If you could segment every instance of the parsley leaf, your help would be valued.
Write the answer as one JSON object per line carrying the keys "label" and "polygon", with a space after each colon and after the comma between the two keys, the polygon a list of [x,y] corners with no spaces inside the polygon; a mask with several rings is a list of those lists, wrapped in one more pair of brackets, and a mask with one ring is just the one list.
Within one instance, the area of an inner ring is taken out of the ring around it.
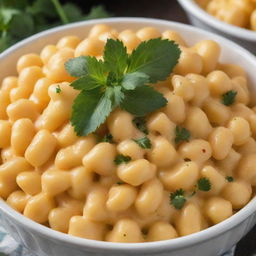
{"label": "parsley leaf", "polygon": [[109,89],[112,93],[112,97],[113,103],[115,107],[120,105],[124,98],[124,94],[122,90],[121,86],[114,86],[116,87],[111,87],[111,89]]}
{"label": "parsley leaf", "polygon": [[175,139],[175,143],[177,144],[183,141],[189,141],[189,139],[191,135],[189,131],[185,128],[178,126],[176,126],[175,133],[176,134]]}
{"label": "parsley leaf", "polygon": [[174,41],[164,40],[157,38],[142,42],[132,53],[129,59],[129,64],[127,72],[129,73],[136,72],[142,72],[146,74],[150,77],[150,82],[153,83],[160,81],[165,80],[178,62],[181,52],[178,46]]}
{"label": "parsley leaf", "polygon": [[101,142],[104,142],[113,143],[113,138],[112,134],[108,133],[110,134],[106,134],[102,139]]}
{"label": "parsley leaf", "polygon": [[127,50],[122,41],[118,40],[108,39],[106,45],[105,44],[104,54],[103,59],[104,57],[104,63],[109,71],[115,73],[118,78],[123,74],[127,66],[128,61],[128,57]]}
{"label": "parsley leaf", "polygon": [[101,86],[98,80],[93,77],[89,75],[85,75],[87,76],[82,76],[82,77],[72,82],[70,85],[71,86],[75,89],[78,90],[90,90]]}
{"label": "parsley leaf", "polygon": [[69,60],[65,63],[65,67],[67,71],[71,76],[76,77],[84,76],[88,74],[88,59],[91,57],[85,56],[79,56],[81,57],[73,58]]}
{"label": "parsley leaf", "polygon": [[146,122],[144,117],[136,117],[133,119],[133,123],[136,127],[138,129],[142,132],[146,134],[148,134],[148,130],[146,126]]}
{"label": "parsley leaf", "polygon": [[125,182],[119,181],[115,184],[120,185],[126,184],[124,183]]}
{"label": "parsley leaf", "polygon": [[62,90],[61,89],[59,84],[56,88],[56,92],[57,94],[61,93]]}
{"label": "parsley leaf", "polygon": [[72,114],[71,118],[71,122],[78,136],[85,136],[94,131],[104,122],[109,114],[112,110],[113,106],[111,101],[106,93],[102,93],[97,87],[96,89],[88,91],[82,91],[77,97],[74,101]]}
{"label": "parsley leaf", "polygon": [[105,69],[104,63],[100,60],[98,60],[94,57],[86,56],[83,56],[75,58],[69,60],[65,63],[65,67],[67,71],[71,76],[76,77],[81,77],[70,84],[73,88],[80,90],[85,89],[89,90],[101,85],[105,85],[106,82]]}
{"label": "parsley leaf", "polygon": [[229,182],[233,182],[234,180],[235,179],[231,176],[226,176],[226,180]]}
{"label": "parsley leaf", "polygon": [[232,90],[231,90],[226,93],[222,95],[222,103],[227,106],[228,106],[232,105],[235,101],[235,100],[237,93],[236,91]]}
{"label": "parsley leaf", "polygon": [[167,101],[162,94],[157,91],[151,87],[149,86],[144,85],[136,88],[134,90],[130,90],[125,92],[124,99],[121,103],[121,108],[127,111],[136,116],[145,116],[145,115],[165,106],[167,103]]}
{"label": "parsley leaf", "polygon": [[125,88],[127,90],[134,90],[136,87],[144,85],[148,83],[149,83],[149,76],[144,73],[140,72],[136,72],[132,73],[129,73],[124,75],[123,79],[121,84],[123,88]]}
{"label": "parsley leaf", "polygon": [[200,178],[197,183],[197,186],[199,190],[207,192],[208,191],[211,189],[211,184],[209,179],[207,178]]}
{"label": "parsley leaf", "polygon": [[80,90],[90,90],[101,86],[105,84],[106,82],[106,77],[104,73],[105,69],[103,62],[101,60],[97,60],[95,57],[91,57],[87,56],[88,57],[80,57],[72,59],[65,63],[65,67],[69,74],[75,77],[81,77],[74,81],[69,85],[71,86],[75,89]]}
{"label": "parsley leaf", "polygon": [[185,204],[187,200],[184,194],[185,193],[183,189],[180,189],[170,194],[170,202],[175,208],[179,210],[182,209]]}
{"label": "parsley leaf", "polygon": [[134,139],[134,140],[141,148],[146,149],[150,149],[152,145],[150,140],[149,138],[145,136],[146,137],[143,137],[138,139]]}
{"label": "parsley leaf", "polygon": [[130,156],[126,156],[122,154],[119,154],[119,156],[118,154],[114,160],[115,164],[118,165],[122,164],[123,163],[127,163],[131,161],[131,157]]}

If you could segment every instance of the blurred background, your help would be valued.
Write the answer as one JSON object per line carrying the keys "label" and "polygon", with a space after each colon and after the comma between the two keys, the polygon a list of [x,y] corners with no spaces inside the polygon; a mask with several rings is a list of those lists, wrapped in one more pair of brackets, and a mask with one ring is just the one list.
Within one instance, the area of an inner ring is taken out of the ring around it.
{"label": "blurred background", "polygon": [[[0,51],[2,51],[21,39],[41,31],[58,25],[81,20],[86,20],[94,18],[129,16],[146,17],[163,19],[181,22],[185,23],[189,23],[184,11],[180,7],[176,0],[131,0],[127,1],[115,0],[44,0],[0,0]],[[235,256],[256,256],[256,227],[238,244],[236,251]]]}

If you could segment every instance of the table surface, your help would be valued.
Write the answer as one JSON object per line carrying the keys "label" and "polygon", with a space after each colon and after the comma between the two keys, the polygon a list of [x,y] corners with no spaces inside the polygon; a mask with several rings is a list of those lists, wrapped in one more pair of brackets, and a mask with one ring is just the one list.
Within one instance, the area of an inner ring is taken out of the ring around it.
{"label": "table surface", "polygon": [[[126,16],[126,17],[130,16],[158,18],[163,19],[176,21],[185,23],[189,23],[188,19],[187,19],[186,15],[179,5],[176,0],[131,0],[127,1],[113,0],[109,0],[107,1],[103,1],[109,11],[113,13],[116,16]],[[256,226],[247,236],[240,241],[237,247],[236,251],[235,256],[251,256],[256,254]],[[93,3],[98,3],[95,1],[90,1]]]}

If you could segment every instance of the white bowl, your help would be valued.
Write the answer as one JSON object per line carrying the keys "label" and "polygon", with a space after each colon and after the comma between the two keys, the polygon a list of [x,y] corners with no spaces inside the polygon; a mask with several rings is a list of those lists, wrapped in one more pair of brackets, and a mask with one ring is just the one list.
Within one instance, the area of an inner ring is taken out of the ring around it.
{"label": "white bowl", "polygon": [[238,43],[249,50],[255,53],[256,49],[256,31],[253,31],[235,26],[221,21],[209,14],[196,3],[195,0],[178,0],[181,6],[183,7],[187,14],[191,23],[196,26],[222,35]]}
{"label": "white bowl", "polygon": [[[235,244],[253,227],[256,222],[256,199],[253,199],[250,203],[232,217],[219,224],[197,233],[184,237],[178,238],[173,240],[156,242],[131,244],[105,242],[89,240],[71,236],[52,230],[25,217],[11,208],[2,200],[0,200],[0,216],[7,231],[18,241],[33,251],[36,255],[45,256],[68,256],[72,255],[79,256],[91,255],[92,256],[133,256],[140,255],[147,256],[151,255],[166,256],[213,256],[220,255],[231,248]],[[0,68],[1,66],[0,78],[15,73],[15,64],[19,56],[26,53],[33,52],[38,52],[45,44],[54,43],[62,36],[72,34],[85,37],[92,25],[99,23],[105,23],[119,30],[130,28],[131,29],[137,29],[146,26],[153,26],[162,31],[169,29],[178,31],[185,39],[189,44],[193,44],[203,39],[212,39],[220,43],[222,50],[221,60],[225,62],[238,64],[242,66],[247,70],[250,81],[255,83],[251,90],[256,93],[256,58],[248,52],[239,46],[228,40],[205,31],[187,25],[166,21],[154,19],[136,18],[110,18],[76,23],[55,28],[35,35],[13,46],[0,55]]]}

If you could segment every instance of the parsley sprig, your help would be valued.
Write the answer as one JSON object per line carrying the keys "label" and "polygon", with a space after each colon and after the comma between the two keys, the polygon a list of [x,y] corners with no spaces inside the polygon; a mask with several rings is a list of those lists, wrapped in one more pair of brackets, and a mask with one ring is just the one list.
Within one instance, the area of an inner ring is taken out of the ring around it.
{"label": "parsley sprig", "polygon": [[102,138],[101,142],[104,142],[113,143],[113,135],[109,133],[107,134]]}
{"label": "parsley sprig", "polygon": [[165,80],[178,62],[181,52],[178,46],[172,41],[158,38],[143,42],[129,55],[126,48],[120,40],[108,39],[104,49],[103,60],[97,60],[95,57],[85,56],[78,57],[70,60],[65,64],[66,69],[71,76],[79,78],[70,84],[73,88],[81,91],[74,101],[71,119],[71,122],[78,136],[84,136],[96,130],[116,107],[120,107],[134,115],[140,117],[152,112],[166,105],[167,101],[162,94],[155,90],[150,84]]}
{"label": "parsley sprig", "polygon": [[56,85],[58,86],[55,88],[57,94],[60,94],[62,90],[60,87],[60,85]]}
{"label": "parsley sprig", "polygon": [[232,105],[235,101],[236,95],[237,95],[237,91],[231,90],[222,95],[222,103],[227,106],[228,106]]}
{"label": "parsley sprig", "polygon": [[180,189],[170,194],[170,202],[175,208],[179,210],[182,209],[185,204],[187,200],[185,196],[185,191],[182,189]]}
{"label": "parsley sprig", "polygon": [[225,177],[228,182],[234,182],[234,178],[231,176],[227,176]]}
{"label": "parsley sprig", "polygon": [[119,154],[119,156],[118,154],[114,160],[115,164],[118,165],[122,164],[123,163],[127,163],[131,161],[131,157],[130,156],[126,156],[122,154]]}
{"label": "parsley sprig", "polygon": [[146,134],[148,134],[148,130],[146,125],[146,121],[144,117],[135,117],[133,120],[133,124],[135,125],[137,129]]}
{"label": "parsley sprig", "polygon": [[185,204],[189,198],[193,197],[198,191],[202,191],[206,192],[210,191],[211,187],[211,184],[209,179],[203,177],[198,180],[196,186],[195,184],[195,189],[193,192],[188,195],[187,196],[185,192],[183,189],[179,189],[174,192],[170,193],[170,204],[171,204],[178,210],[182,209]]}
{"label": "parsley sprig", "polygon": [[141,148],[146,149],[150,149],[152,146],[152,144],[150,140],[147,136],[137,139],[132,140],[137,143]]}
{"label": "parsley sprig", "polygon": [[197,186],[198,190],[207,192],[208,191],[211,189],[211,184],[209,179],[207,178],[200,178],[197,183]]}
{"label": "parsley sprig", "polygon": [[176,126],[175,133],[175,143],[177,144],[183,141],[189,141],[191,135],[189,131],[190,130],[188,130],[185,128],[180,126]]}

